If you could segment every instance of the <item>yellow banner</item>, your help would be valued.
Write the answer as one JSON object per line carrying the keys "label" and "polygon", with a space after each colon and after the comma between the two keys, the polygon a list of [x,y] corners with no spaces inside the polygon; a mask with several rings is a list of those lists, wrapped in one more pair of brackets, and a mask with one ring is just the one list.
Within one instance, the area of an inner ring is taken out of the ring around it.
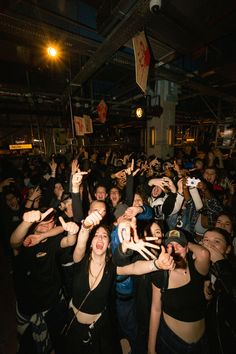
{"label": "yellow banner", "polygon": [[9,145],[9,149],[11,150],[26,149],[32,149],[32,144],[16,144],[14,145]]}

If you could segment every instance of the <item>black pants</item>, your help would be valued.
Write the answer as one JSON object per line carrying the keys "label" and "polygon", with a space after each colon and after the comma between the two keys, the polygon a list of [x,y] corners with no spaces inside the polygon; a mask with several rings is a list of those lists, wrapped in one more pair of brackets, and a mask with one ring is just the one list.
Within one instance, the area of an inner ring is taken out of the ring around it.
{"label": "black pants", "polygon": [[[89,329],[89,325],[82,324],[78,322],[76,318],[74,320],[65,338],[65,354],[109,354],[113,353],[116,354],[121,354],[121,350],[117,334],[110,322],[107,309],[99,319],[96,323],[93,329]],[[68,323],[70,322],[74,315],[73,309],[69,309],[69,319]]]}

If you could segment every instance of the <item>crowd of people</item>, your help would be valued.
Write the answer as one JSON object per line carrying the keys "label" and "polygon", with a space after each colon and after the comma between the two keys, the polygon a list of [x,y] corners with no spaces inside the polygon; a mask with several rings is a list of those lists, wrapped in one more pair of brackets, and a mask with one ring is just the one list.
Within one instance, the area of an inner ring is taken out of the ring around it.
{"label": "crowd of people", "polygon": [[20,166],[14,167],[5,159],[0,160],[0,198],[1,220],[0,242],[10,265],[10,271],[14,281],[18,343],[17,354],[120,354],[125,352],[124,341],[128,344],[130,354],[234,354],[236,342],[236,279],[235,272],[236,240],[235,236],[236,168],[232,159],[224,159],[221,151],[213,147],[207,152],[193,150],[188,146],[167,160],[141,153],[117,154],[110,150],[103,153],[95,151],[89,154],[83,146],[77,155],[70,159],[58,154],[50,157],[24,158]]}

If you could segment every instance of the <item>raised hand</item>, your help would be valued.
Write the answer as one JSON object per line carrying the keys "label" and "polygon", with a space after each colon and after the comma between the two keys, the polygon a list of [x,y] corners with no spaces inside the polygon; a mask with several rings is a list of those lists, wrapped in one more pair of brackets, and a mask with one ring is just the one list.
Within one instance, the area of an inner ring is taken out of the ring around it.
{"label": "raised hand", "polygon": [[132,159],[130,167],[128,167],[125,171],[127,175],[131,175],[131,173],[134,177],[140,170],[140,168],[137,168],[134,172],[134,159]]}
{"label": "raised hand", "polygon": [[83,227],[87,229],[90,229],[96,225],[100,224],[100,223],[102,219],[102,215],[97,211],[95,211],[93,212],[87,216],[83,223]]}
{"label": "raised hand", "polygon": [[163,191],[164,189],[164,182],[162,178],[154,178],[150,180],[149,179],[148,185],[151,186],[156,186],[160,187]]}
{"label": "raised hand", "polygon": [[159,269],[166,270],[173,270],[175,267],[175,263],[172,256],[171,257],[172,248],[170,248],[166,251],[163,245],[161,247],[161,252],[156,262],[156,266],[157,265]]}
{"label": "raised hand", "polygon": [[52,160],[49,164],[50,167],[52,172],[55,172],[57,167],[57,164],[54,160],[53,158]]}
{"label": "raised hand", "polygon": [[230,180],[227,178],[225,178],[225,181],[229,190],[230,195],[234,195],[236,188],[234,187],[236,187],[234,183],[234,181]]}
{"label": "raised hand", "polygon": [[144,210],[140,207],[134,206],[127,208],[124,214],[125,217],[129,219],[134,218],[132,217],[137,217],[135,216],[143,211]]}
{"label": "raised hand", "polygon": [[130,240],[131,241],[124,241],[125,243],[125,247],[133,250],[139,252],[137,253],[141,254],[144,259],[148,260],[152,259],[156,259],[156,257],[152,252],[147,249],[147,247],[158,249],[159,249],[159,246],[153,244],[148,242],[146,242],[141,239],[140,238],[138,242],[135,242],[133,236],[132,236]]}
{"label": "raised hand", "polygon": [[73,160],[71,164],[71,174],[73,175],[77,172],[79,167],[78,160]]}
{"label": "raised hand", "polygon": [[116,178],[126,178],[126,174],[124,169],[122,169],[122,170],[115,173],[114,176]]}
{"label": "raised hand", "polygon": [[30,223],[40,222],[44,220],[50,213],[52,213],[54,209],[53,208],[49,208],[48,210],[43,213],[42,213],[38,210],[34,210],[24,213],[23,218],[24,221]]}
{"label": "raised hand", "polygon": [[134,159],[132,159],[130,167],[129,167],[124,171],[129,175],[133,172],[134,168]]}
{"label": "raised hand", "polygon": [[0,191],[2,191],[2,188],[6,186],[8,186],[13,183],[15,183],[15,182],[14,178],[6,178],[8,179],[4,179],[4,180],[0,182]]}
{"label": "raised hand", "polygon": [[67,222],[67,224],[61,216],[60,215],[59,220],[64,230],[68,232],[68,235],[75,235],[77,234],[79,230],[79,226],[76,223],[72,222]]}
{"label": "raised hand", "polygon": [[176,188],[172,180],[168,177],[163,177],[162,179],[163,181],[163,185],[164,187],[168,187],[171,191],[172,193],[176,193]]}
{"label": "raised hand", "polygon": [[132,221],[128,221],[120,223],[118,227],[118,235],[119,239],[122,244],[122,248],[124,253],[127,249],[131,249],[141,254],[143,258],[147,260],[151,259],[155,259],[156,257],[153,253],[148,250],[147,247],[156,248],[154,249],[159,249],[159,246],[156,245],[145,241],[141,239],[139,239],[137,233],[136,228],[136,224],[133,219],[136,219],[134,218],[133,217]]}
{"label": "raised hand", "polygon": [[82,171],[81,172],[79,168],[77,168],[77,172],[73,174],[72,181],[72,191],[73,193],[77,193],[79,192],[79,188],[82,182],[83,176],[87,174],[89,173],[84,171]]}
{"label": "raised hand", "polygon": [[109,158],[111,154],[112,150],[111,152],[111,148],[107,151],[106,152],[106,158]]}
{"label": "raised hand", "polygon": [[41,196],[42,192],[39,186],[38,186],[33,190],[32,194],[29,194],[30,199],[33,201],[37,200]]}
{"label": "raised hand", "polygon": [[131,225],[130,221],[126,220],[127,221],[122,221],[118,226],[118,236],[121,243],[125,241],[127,241],[129,242],[131,238]]}

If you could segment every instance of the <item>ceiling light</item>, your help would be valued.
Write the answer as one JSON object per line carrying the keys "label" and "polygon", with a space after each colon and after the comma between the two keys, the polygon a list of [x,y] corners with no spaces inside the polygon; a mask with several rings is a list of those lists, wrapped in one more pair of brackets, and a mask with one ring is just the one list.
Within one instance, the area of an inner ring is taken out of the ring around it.
{"label": "ceiling light", "polygon": [[141,119],[144,115],[144,109],[141,107],[137,107],[135,111],[135,114],[138,119]]}
{"label": "ceiling light", "polygon": [[54,58],[57,57],[58,53],[58,50],[54,47],[51,46],[47,48],[47,52],[49,56]]}

